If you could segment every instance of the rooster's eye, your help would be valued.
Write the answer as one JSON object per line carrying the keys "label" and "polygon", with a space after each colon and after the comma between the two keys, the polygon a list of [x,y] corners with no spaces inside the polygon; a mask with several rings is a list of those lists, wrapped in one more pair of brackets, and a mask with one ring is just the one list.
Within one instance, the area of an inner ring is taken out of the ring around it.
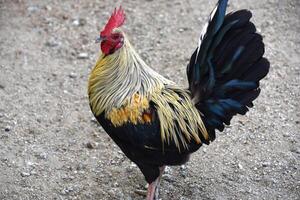
{"label": "rooster's eye", "polygon": [[112,35],[112,39],[117,40],[119,37],[119,35]]}

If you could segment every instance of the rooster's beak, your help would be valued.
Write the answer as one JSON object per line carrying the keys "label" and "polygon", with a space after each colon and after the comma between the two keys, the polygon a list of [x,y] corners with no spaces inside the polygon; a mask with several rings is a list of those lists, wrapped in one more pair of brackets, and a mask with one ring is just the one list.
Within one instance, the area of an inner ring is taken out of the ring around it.
{"label": "rooster's beak", "polygon": [[104,37],[98,36],[95,41],[95,43],[99,43],[106,38]]}

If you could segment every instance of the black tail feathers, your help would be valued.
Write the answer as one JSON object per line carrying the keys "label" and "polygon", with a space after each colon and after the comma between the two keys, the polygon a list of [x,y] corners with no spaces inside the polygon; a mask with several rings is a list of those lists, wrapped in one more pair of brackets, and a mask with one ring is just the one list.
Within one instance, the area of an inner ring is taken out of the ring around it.
{"label": "black tail feathers", "polygon": [[189,82],[189,88],[192,93],[196,106],[202,114],[203,120],[210,135],[210,140],[215,139],[215,129],[222,131],[224,128],[224,124],[229,125],[232,118],[235,114],[245,114],[248,110],[248,108],[253,106],[253,100],[256,99],[260,92],[259,85],[259,81],[266,76],[269,70],[269,63],[267,59],[263,57],[264,51],[264,44],[262,40],[262,36],[256,32],[255,25],[249,21],[252,16],[251,12],[247,10],[240,10],[236,12],[225,15],[227,0],[219,0],[219,1],[211,16],[206,30],[200,38],[199,46],[192,55],[190,62],[187,68],[187,74]]}

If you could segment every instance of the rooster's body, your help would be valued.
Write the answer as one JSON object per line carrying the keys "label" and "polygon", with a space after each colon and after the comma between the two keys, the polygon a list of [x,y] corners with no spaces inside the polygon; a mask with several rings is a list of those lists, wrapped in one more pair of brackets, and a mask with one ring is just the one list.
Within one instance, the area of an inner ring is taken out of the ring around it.
{"label": "rooster's body", "polygon": [[252,14],[248,11],[243,10],[225,15],[227,0],[220,0],[211,15],[209,22],[200,38],[199,45],[192,56],[187,69],[189,88],[185,89],[160,75],[148,66],[144,62],[133,48],[123,32],[117,28],[123,24],[125,18],[122,10],[115,11],[105,28],[101,33],[101,48],[103,52],[91,73],[89,81],[89,93],[90,105],[93,113],[105,130],[130,160],[137,164],[149,185],[147,199],[153,199],[156,187],[159,183],[165,165],[179,165],[185,163],[188,159],[190,154],[198,149],[203,143],[208,144],[215,139],[215,129],[222,131],[225,124],[229,124],[233,115],[246,113],[249,107],[253,106],[252,102],[259,94],[259,81],[267,74],[269,67],[268,61],[262,57],[264,53],[264,47],[261,36],[257,33],[254,25],[249,20]]}

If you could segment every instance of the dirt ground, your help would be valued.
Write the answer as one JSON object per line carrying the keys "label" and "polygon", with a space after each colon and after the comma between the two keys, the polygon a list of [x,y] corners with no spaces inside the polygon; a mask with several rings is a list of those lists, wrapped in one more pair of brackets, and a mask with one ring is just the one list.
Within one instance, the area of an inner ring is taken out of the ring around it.
{"label": "dirt ground", "polygon": [[[0,0],[0,193],[0,199],[18,200],[59,199],[136,199],[141,200],[145,198],[136,191],[145,189],[146,182],[137,167],[128,160],[97,123],[90,112],[87,96],[87,83],[88,75],[99,54],[99,45],[93,43],[114,7],[119,5],[120,1],[98,0],[89,1],[79,0],[74,1],[46,0]],[[261,85],[262,93],[255,103],[255,107],[245,116],[236,116],[229,127],[210,145],[202,148],[192,156],[190,162],[182,167],[168,167],[161,184],[161,200],[178,199],[182,200],[199,199],[300,199],[300,108],[300,0],[295,0],[230,0],[228,11],[246,8],[253,12],[253,20],[264,37],[266,45],[266,55],[271,63],[270,73]],[[122,4],[127,14],[125,29],[135,47],[149,65],[162,74],[181,84],[186,85],[185,68],[190,56],[197,44],[199,33],[216,1],[200,0],[181,1],[149,0],[124,0]]]}

